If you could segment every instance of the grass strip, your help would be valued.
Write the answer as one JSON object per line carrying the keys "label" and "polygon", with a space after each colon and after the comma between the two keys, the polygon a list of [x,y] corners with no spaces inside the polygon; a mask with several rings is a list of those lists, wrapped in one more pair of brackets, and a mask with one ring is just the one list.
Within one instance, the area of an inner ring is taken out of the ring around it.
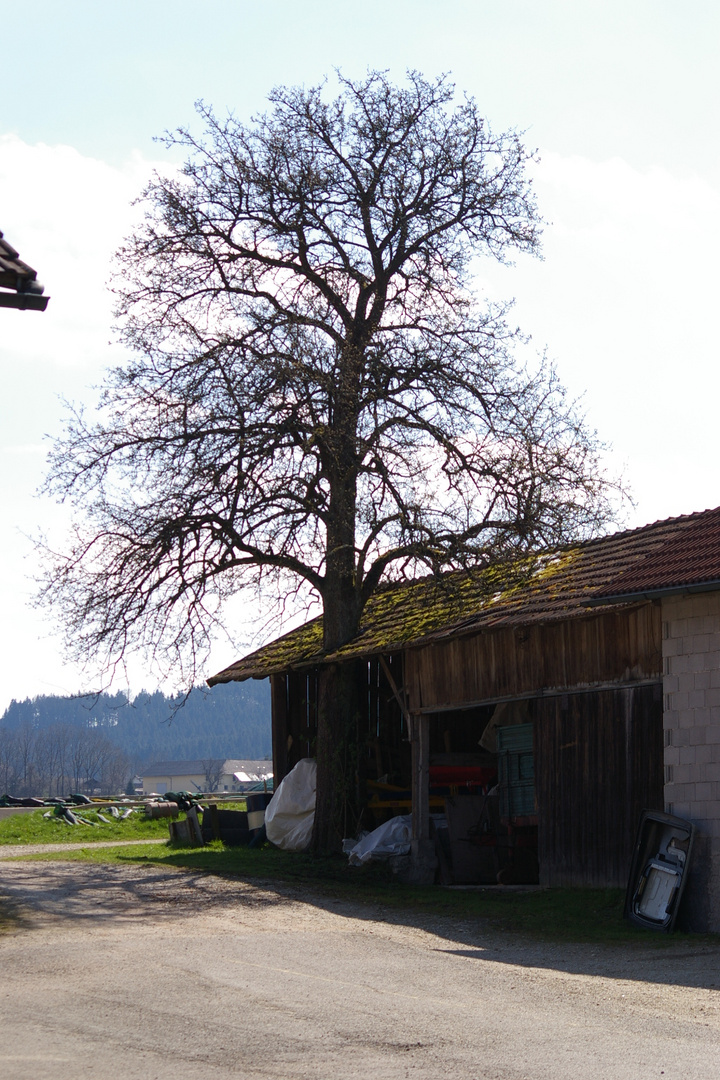
{"label": "grass strip", "polygon": [[44,818],[45,810],[38,810],[28,814],[13,814],[0,821],[0,845],[44,844],[107,840],[139,840],[168,836],[168,819],[147,820],[143,813],[133,813],[125,822],[111,817],[107,811],[99,810],[108,818],[109,824],[97,819],[97,811],[90,807],[74,807],[77,813],[92,820],[97,820],[97,824],[91,826],[79,824],[74,826],[55,817]]}
{"label": "grass strip", "polygon": [[[167,818],[147,819],[142,811],[134,813],[124,821],[112,817],[108,810],[100,805],[71,807],[76,814],[94,821],[93,825],[71,825],[57,817],[44,818],[45,810],[40,809],[27,814],[13,814],[0,820],[0,845],[45,844],[108,840],[138,840],[156,838],[165,838],[169,835]],[[245,802],[239,802],[222,809],[245,809]],[[98,812],[108,819],[107,823],[98,818]]]}

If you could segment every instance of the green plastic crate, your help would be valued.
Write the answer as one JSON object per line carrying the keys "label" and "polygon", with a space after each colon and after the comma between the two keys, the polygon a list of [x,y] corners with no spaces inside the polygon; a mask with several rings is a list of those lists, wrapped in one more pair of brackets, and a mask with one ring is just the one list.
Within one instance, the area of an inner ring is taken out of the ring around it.
{"label": "green plastic crate", "polygon": [[500,812],[502,817],[512,817],[532,815],[535,811],[534,761],[533,750],[533,725],[531,723],[497,728],[499,794],[500,798]]}

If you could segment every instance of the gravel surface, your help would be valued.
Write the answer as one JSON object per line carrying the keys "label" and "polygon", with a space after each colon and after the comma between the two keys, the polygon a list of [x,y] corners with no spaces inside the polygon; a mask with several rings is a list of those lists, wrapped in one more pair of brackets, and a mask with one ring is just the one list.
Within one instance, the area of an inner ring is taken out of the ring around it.
{"label": "gravel surface", "polygon": [[80,1080],[96,1076],[132,1080],[153,1080],[186,1071],[203,1080],[222,1078],[436,1080],[446,1074],[464,1080],[648,1080],[713,1080],[720,1075],[720,946],[642,938],[632,947],[549,946],[491,932],[478,921],[407,915],[343,901],[333,902],[296,889],[254,884],[148,866],[2,862],[0,891],[16,907],[18,928],[0,938],[0,1076],[5,1080]]}

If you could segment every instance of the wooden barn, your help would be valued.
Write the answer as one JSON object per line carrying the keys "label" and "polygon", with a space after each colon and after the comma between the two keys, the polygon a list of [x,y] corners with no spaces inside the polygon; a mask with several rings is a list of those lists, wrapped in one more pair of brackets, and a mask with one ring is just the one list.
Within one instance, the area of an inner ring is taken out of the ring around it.
{"label": "wooden barn", "polygon": [[332,656],[322,654],[321,621],[314,620],[246,657],[208,680],[212,683],[270,676],[272,688],[274,773],[276,785],[300,758],[314,755],[317,674],[322,663],[352,663],[357,671],[359,767],[355,781],[366,828],[388,815],[413,811],[413,863],[418,879],[439,871],[460,880],[505,880],[538,880],[545,885],[625,886],[636,828],[642,808],[665,810],[695,821],[698,829],[694,875],[688,888],[698,929],[720,929],[720,509],[659,522],[502,567],[453,573],[381,589],[367,606],[359,636]]}

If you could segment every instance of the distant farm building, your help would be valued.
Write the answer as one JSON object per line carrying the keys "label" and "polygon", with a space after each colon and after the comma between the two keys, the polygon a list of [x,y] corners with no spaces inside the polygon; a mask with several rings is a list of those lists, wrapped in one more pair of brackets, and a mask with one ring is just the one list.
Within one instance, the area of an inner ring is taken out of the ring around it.
{"label": "distant farm building", "polygon": [[185,761],[162,761],[149,764],[143,773],[142,794],[164,794],[169,791],[238,793],[272,787],[273,771],[272,762],[264,760],[226,759],[205,759]]}

